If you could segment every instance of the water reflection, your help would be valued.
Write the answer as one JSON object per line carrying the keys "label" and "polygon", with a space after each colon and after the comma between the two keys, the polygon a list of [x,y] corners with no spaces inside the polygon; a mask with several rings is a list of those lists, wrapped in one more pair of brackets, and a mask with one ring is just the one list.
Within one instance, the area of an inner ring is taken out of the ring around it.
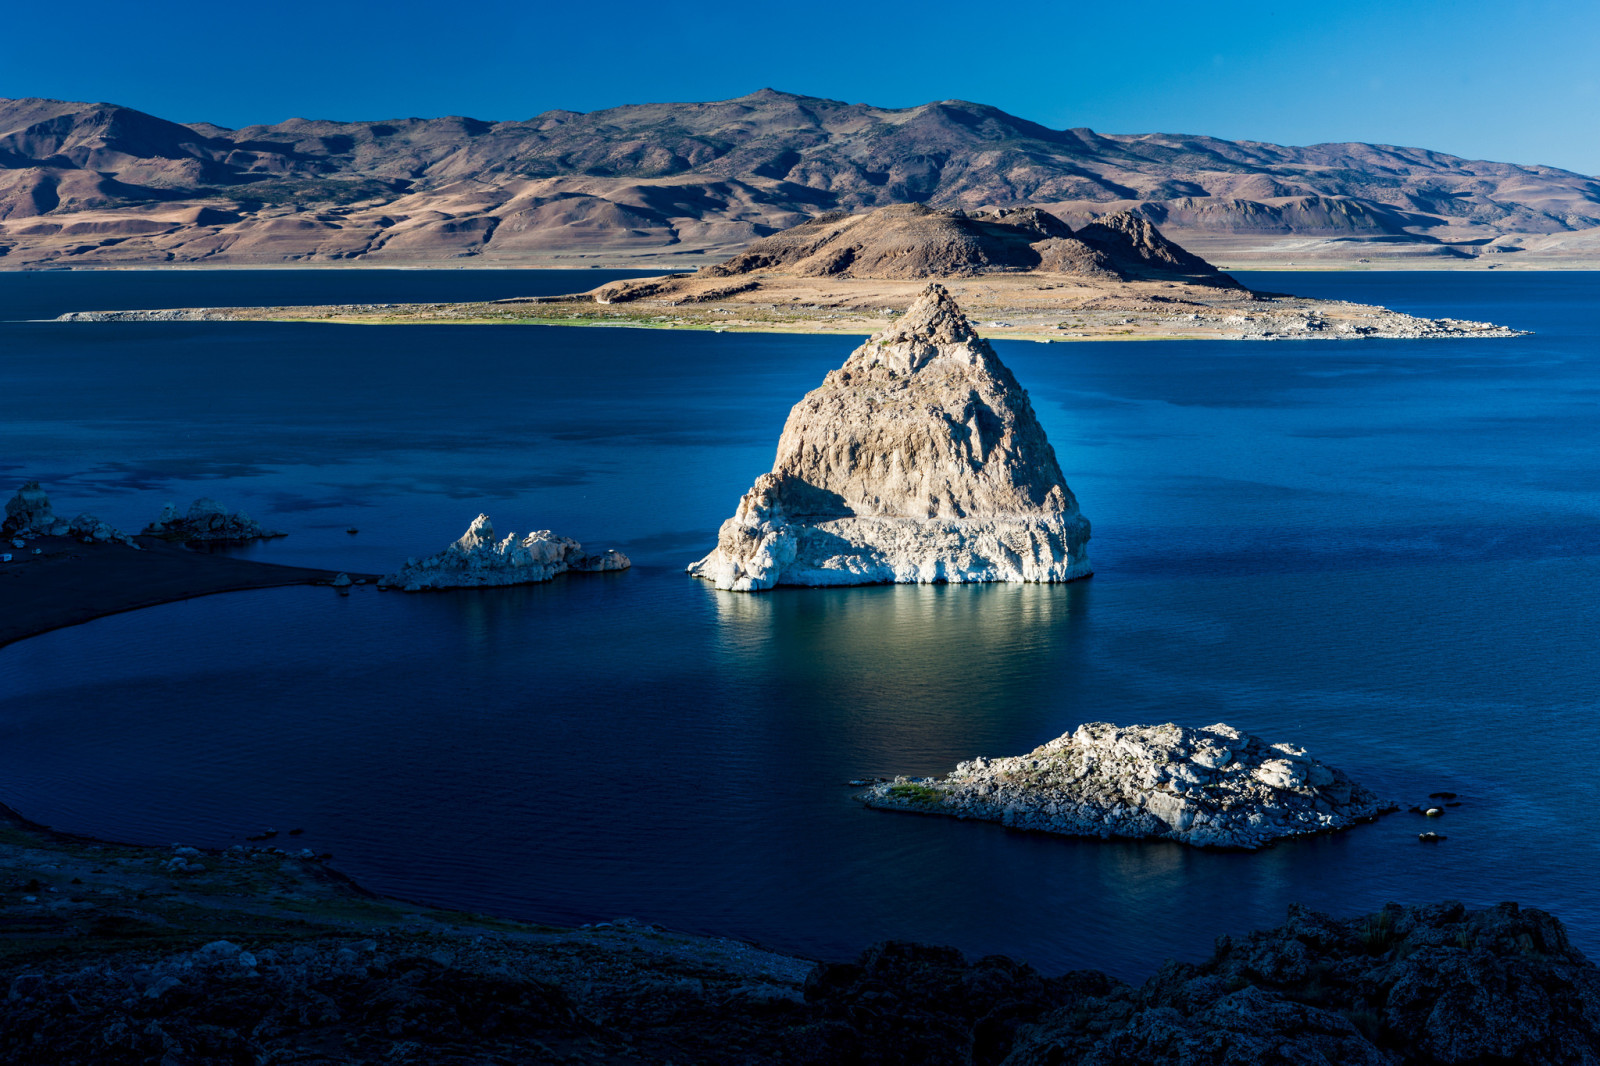
{"label": "water reflection", "polygon": [[1076,723],[1062,721],[1059,679],[1070,674],[1088,636],[1089,582],[1064,585],[908,585],[839,589],[781,589],[755,595],[701,588],[715,608],[717,623],[713,640],[717,668],[758,686],[769,706],[807,723],[820,745],[844,737],[864,762],[859,773],[933,773],[948,770],[953,761],[981,752],[994,754],[1022,745],[1023,751]]}

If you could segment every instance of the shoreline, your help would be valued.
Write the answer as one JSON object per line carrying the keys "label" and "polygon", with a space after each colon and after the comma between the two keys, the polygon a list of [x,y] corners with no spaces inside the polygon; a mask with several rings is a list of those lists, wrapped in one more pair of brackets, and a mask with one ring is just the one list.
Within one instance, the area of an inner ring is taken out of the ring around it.
{"label": "shoreline", "polygon": [[[256,271],[357,271],[510,271],[589,270],[634,271],[649,275],[695,270],[714,260],[703,257],[683,261],[645,256],[630,258],[574,256],[574,261],[468,260],[371,261],[358,259],[284,262],[146,262],[43,265],[4,265],[0,259],[0,274],[27,274],[95,272]],[[1480,260],[1407,256],[1366,261],[1334,259],[1294,262],[1240,255],[1230,256],[1225,249],[1211,247],[1202,242],[1186,242],[1181,233],[1174,241],[1218,263],[1218,270],[1261,272],[1378,272],[1485,273],[1494,272],[1535,273],[1600,271],[1600,258],[1574,257],[1516,261],[1514,255],[1489,264]]]}
{"label": "shoreline", "polygon": [[[83,544],[69,537],[36,537],[8,563],[0,564],[0,649],[31,637],[116,614],[222,593],[289,586],[330,584],[340,571],[301,567],[242,559],[219,553],[195,552],[156,537],[138,536],[141,552],[119,544]],[[373,575],[351,574],[352,579],[375,580]],[[34,546],[45,550],[40,556],[29,554]]]}
{"label": "shoreline", "polygon": [[[898,1063],[1197,1062],[1223,1038],[1235,1060],[1434,1062],[1437,1046],[1479,1051],[1447,1061],[1586,1062],[1600,1047],[1600,972],[1574,948],[1557,918],[1510,902],[1476,910],[1449,900],[1341,920],[1292,904],[1282,926],[1221,936],[1207,962],[1164,964],[1140,986],[1088,969],[1048,975],[1006,955],[970,960],[957,949],[891,940],[872,945],[851,962],[818,962],[736,939],[680,933],[627,918],[566,928],[424,905],[372,892],[297,844],[211,848],[122,845],[34,822],[0,801],[0,805],[0,1060],[33,1062],[46,1046],[53,1061],[172,1062],[315,1060],[332,1063],[518,1062],[766,1064]],[[1537,1004],[1504,996],[1506,985],[1542,987]]]}
{"label": "shoreline", "polygon": [[[759,274],[731,289],[716,277],[695,274],[640,278],[600,286],[588,292],[482,301],[209,307],[67,312],[53,320],[68,324],[151,322],[256,322],[341,325],[520,325],[583,326],[816,335],[872,335],[892,326],[922,291],[928,280],[828,278]],[[1376,305],[1258,292],[1238,287],[1140,280],[1111,284],[1074,275],[1032,273],[948,277],[942,280],[984,337],[1046,343],[1117,340],[1345,341],[1371,339],[1496,339],[1527,335],[1524,331],[1496,323],[1415,316]]]}

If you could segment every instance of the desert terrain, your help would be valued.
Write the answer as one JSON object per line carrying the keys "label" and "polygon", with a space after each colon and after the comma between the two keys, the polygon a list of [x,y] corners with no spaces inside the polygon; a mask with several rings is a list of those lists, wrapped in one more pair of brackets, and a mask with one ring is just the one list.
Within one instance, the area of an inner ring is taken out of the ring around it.
{"label": "desert terrain", "polygon": [[722,102],[631,105],[587,114],[554,110],[517,122],[455,117],[350,122],[298,119],[231,130],[205,122],[178,123],[113,104],[31,99],[0,100],[0,269],[49,269],[177,264],[208,266],[619,266],[688,271],[737,253],[761,238],[833,211],[859,212],[911,201],[967,213],[1036,205],[1075,227],[1124,210],[1141,214],[1181,245],[1223,267],[1454,268],[1565,268],[1593,265],[1600,250],[1600,180],[1551,167],[1463,159],[1420,148],[1354,143],[1294,147],[1180,134],[1104,134],[1088,129],[1053,130],[983,104],[949,100],[894,110],[765,90]]}

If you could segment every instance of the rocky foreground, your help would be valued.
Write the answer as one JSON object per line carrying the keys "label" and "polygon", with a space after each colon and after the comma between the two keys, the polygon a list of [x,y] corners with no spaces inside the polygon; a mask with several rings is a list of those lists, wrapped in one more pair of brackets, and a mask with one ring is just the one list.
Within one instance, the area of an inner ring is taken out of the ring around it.
{"label": "rocky foreground", "polygon": [[409,592],[454,588],[506,586],[547,582],[559,574],[569,572],[601,572],[627,569],[632,565],[626,555],[614,550],[587,554],[579,542],[542,529],[519,539],[513,532],[498,542],[490,518],[480,513],[463,536],[438,553],[421,559],[411,558],[399,571],[382,579],[380,585],[397,587]]}
{"label": "rocky foreground", "polygon": [[997,822],[1013,828],[1100,838],[1165,839],[1202,847],[1257,849],[1284,838],[1342,829],[1397,809],[1336,769],[1309,757],[1303,749],[1287,743],[1271,744],[1221,723],[1195,730],[1173,724],[1123,727],[1091,722],[1020,757],[969,760],[944,779],[901,779],[873,786],[861,798],[868,806]]}
{"label": "rocky foreground", "polygon": [[853,962],[816,964],[728,940],[684,936],[628,920],[560,930],[374,898],[339,876],[291,834],[223,850],[126,847],[51,833],[0,809],[0,1060],[7,1063],[200,1066],[273,1063],[424,1064],[624,1063],[967,1064],[1136,1066],[1283,1063],[1575,1066],[1600,1061],[1600,972],[1571,943],[1555,917],[1510,903],[1482,911],[1447,902],[1340,920],[1295,907],[1277,929],[1218,939],[1212,958],[1200,964],[1168,963],[1140,987],[1089,970],[1050,976],[998,955],[971,962],[952,949],[891,942],[872,947]]}
{"label": "rocky foreground", "polygon": [[761,475],[719,531],[717,548],[687,569],[722,589],[757,592],[779,585],[827,586],[903,582],[1062,582],[1090,575],[1086,546],[1090,531],[1024,391],[941,285],[930,284],[898,325],[868,339],[793,408],[784,427],[771,473]]}

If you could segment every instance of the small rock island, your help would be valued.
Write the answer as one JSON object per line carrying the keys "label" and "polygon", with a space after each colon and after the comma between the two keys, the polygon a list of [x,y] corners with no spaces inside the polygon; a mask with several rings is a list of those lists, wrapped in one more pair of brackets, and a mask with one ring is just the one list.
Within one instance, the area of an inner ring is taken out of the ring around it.
{"label": "small rock island", "polygon": [[190,543],[217,542],[242,542],[283,537],[285,533],[265,528],[243,511],[233,512],[211,497],[202,497],[195,500],[186,512],[180,512],[175,503],[167,502],[159,518],[145,528],[143,535]]}
{"label": "small rock island", "polygon": [[1174,724],[1120,727],[1107,723],[1089,723],[1020,757],[964,761],[945,780],[899,780],[874,786],[860,798],[869,806],[998,822],[1009,827],[1100,838],[1167,839],[1196,846],[1256,850],[1283,838],[1339,830],[1399,809],[1292,744],[1271,744],[1222,723],[1195,730]]}
{"label": "small rock island", "polygon": [[780,585],[825,586],[904,582],[1064,582],[1092,574],[1085,547],[1091,533],[1025,393],[986,341],[979,337],[943,286],[930,283],[899,321],[872,337],[792,409],[780,439],[773,470],[760,476],[719,531],[718,547],[687,570],[724,590],[761,591]]}
{"label": "small rock island", "polygon": [[611,549],[597,554],[586,553],[579,542],[544,530],[536,531],[519,540],[514,532],[497,542],[490,518],[480,513],[464,535],[438,554],[419,560],[412,558],[395,574],[385,577],[381,583],[408,591],[543,583],[567,571],[597,572],[629,569],[631,562],[623,553]]}

